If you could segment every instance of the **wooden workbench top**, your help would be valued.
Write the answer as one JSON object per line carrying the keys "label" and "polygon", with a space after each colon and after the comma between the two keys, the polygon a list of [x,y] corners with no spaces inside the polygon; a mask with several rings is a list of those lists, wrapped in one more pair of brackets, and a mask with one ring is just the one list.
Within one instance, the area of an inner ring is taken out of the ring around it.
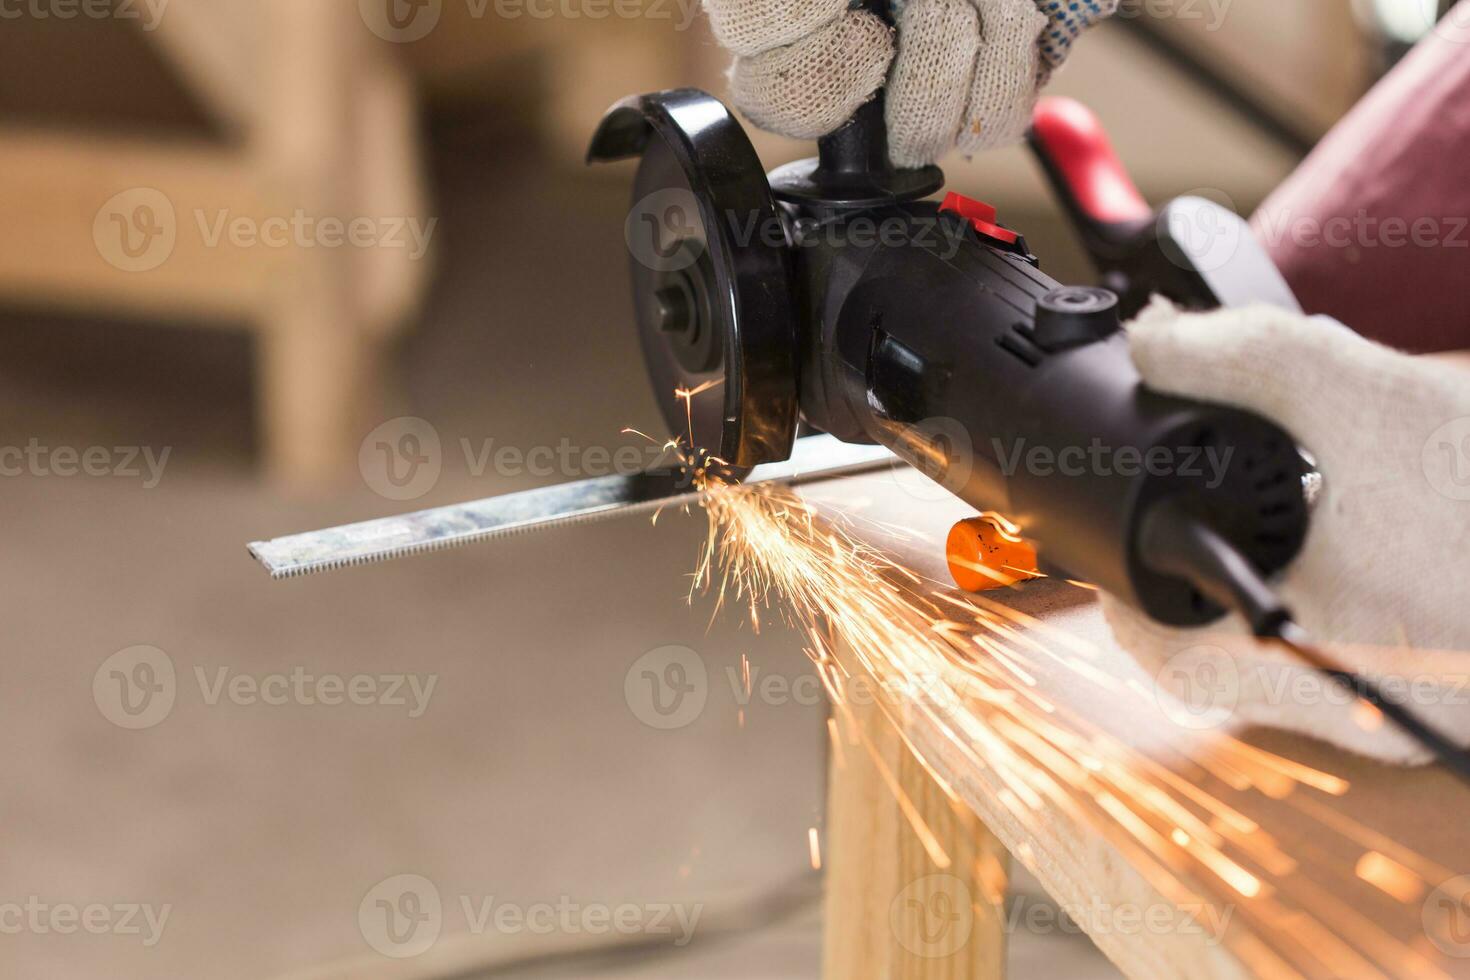
{"label": "wooden workbench top", "polygon": [[[1015,671],[1029,698],[1052,709],[1044,717],[1075,743],[1096,746],[1112,779],[1082,779],[1076,786],[1049,777],[1086,754],[1034,769],[1034,780],[1000,758],[1026,742],[1026,731],[1004,739],[1003,752],[973,727],[987,709],[969,694],[926,697],[895,712],[908,744],[937,779],[979,817],[1127,974],[1148,977],[1320,976],[1325,977],[1470,976],[1470,877],[1470,798],[1470,792],[1437,768],[1402,769],[1375,764],[1308,739],[1243,727],[1227,717],[1202,726],[1157,688],[1154,678],[1113,642],[1093,590],[1049,579],[986,595],[977,603],[994,603],[1026,639],[1006,645],[1029,650]],[[909,470],[811,486],[804,498],[842,521],[850,534],[933,581],[923,587],[935,596],[960,596],[947,588],[942,543],[951,524],[974,513]],[[1127,781],[1155,805],[1135,807],[1117,786]],[[959,692],[965,679],[957,669],[947,678]],[[1177,806],[1172,822],[1152,818]],[[1201,846],[1213,836],[1219,848]]]}

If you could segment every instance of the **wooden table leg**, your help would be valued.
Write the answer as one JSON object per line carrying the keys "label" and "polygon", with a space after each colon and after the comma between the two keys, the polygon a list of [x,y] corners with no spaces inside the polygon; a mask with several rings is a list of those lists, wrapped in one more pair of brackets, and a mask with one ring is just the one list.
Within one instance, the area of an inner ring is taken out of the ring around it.
{"label": "wooden table leg", "polygon": [[[1006,955],[1004,901],[1010,859],[1001,845],[968,809],[956,806],[916,759],[877,705],[840,708],[835,722],[838,733],[831,753],[826,843],[827,880],[824,973],[828,980],[996,980],[1004,976]],[[928,848],[914,827],[915,819],[933,835]],[[913,807],[907,816],[895,786]]]}
{"label": "wooden table leg", "polygon": [[[354,11],[335,3],[302,3],[297,0],[259,0],[256,6],[265,34],[260,98],[263,108],[249,144],[280,213],[335,219],[342,225],[362,220],[416,218],[415,211],[393,212],[418,206],[408,141],[413,121],[405,82],[392,67],[375,67],[381,52],[370,43]],[[371,410],[381,397],[386,326],[380,320],[404,316],[423,280],[420,271],[398,268],[411,261],[377,243],[370,248],[329,247],[308,240],[281,262],[264,318],[261,357],[266,445],[272,473],[283,481],[306,488],[330,484],[354,473],[360,439],[380,421]],[[401,135],[364,133],[368,125],[393,127]]]}

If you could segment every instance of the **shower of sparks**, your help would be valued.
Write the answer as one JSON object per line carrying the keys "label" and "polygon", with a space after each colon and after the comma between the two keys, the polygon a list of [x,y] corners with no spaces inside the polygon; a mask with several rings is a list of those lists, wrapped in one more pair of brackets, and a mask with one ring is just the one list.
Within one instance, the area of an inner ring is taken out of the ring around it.
{"label": "shower of sparks", "polygon": [[[1342,875],[1324,852],[1309,870],[1301,848],[1291,850],[1228,803],[1084,719],[1068,716],[1036,691],[1038,672],[1059,665],[1119,704],[1120,713],[1154,707],[1152,691],[1128,688],[1091,661],[1097,655],[1086,642],[981,596],[954,598],[857,539],[850,530],[819,515],[814,507],[783,488],[712,486],[704,499],[710,530],[695,573],[696,585],[723,606],[779,608],[808,637],[808,653],[834,705],[832,743],[862,746],[937,868],[948,868],[951,859],[855,718],[846,693],[859,676],[871,679],[880,709],[933,780],[959,806],[959,800],[931,758],[945,758],[944,770],[984,773],[1018,826],[1033,826],[1061,813],[1109,841],[1165,896],[1186,909],[1212,902],[1236,909],[1236,920],[1272,940],[1270,949],[1242,941],[1236,951],[1257,975],[1372,974],[1374,964],[1412,964],[1416,976],[1447,976],[1421,946],[1409,945],[1348,903],[1329,883]],[[1340,778],[1227,737],[1218,737],[1191,762],[1237,791],[1297,805],[1313,793],[1340,797],[1349,787]],[[1403,903],[1452,875],[1446,869],[1371,856],[1359,844],[1356,877]],[[928,753],[908,739],[916,715],[941,736],[942,748]],[[1129,698],[1145,698],[1150,705],[1129,705]]]}
{"label": "shower of sparks", "polygon": [[[933,583],[858,539],[849,520],[826,515],[785,487],[726,484],[722,460],[692,450],[690,441],[672,440],[663,447],[683,459],[698,487],[709,526],[690,592],[713,595],[716,607],[739,607],[758,630],[760,609],[775,610],[808,638],[808,655],[834,707],[828,727],[836,765],[874,763],[936,868],[950,867],[945,849],[874,747],[847,696],[853,684],[867,681],[878,694],[874,705],[954,807],[966,806],[931,760],[942,757],[945,771],[975,773],[1017,827],[1035,827],[1061,816],[1107,841],[1162,895],[1180,908],[1227,907],[1239,929],[1209,938],[1226,941],[1254,976],[1449,974],[1421,942],[1405,941],[1343,897],[1345,882],[1367,882],[1381,898],[1408,904],[1454,874],[1321,803],[1348,791],[1345,780],[1225,736],[1200,742],[1181,771],[1142,753],[1109,731],[1059,708],[1038,691],[1037,675],[1062,669],[1116,706],[1119,714],[1158,708],[1151,690],[1135,682],[1123,683],[1095,662],[1099,653],[1089,642],[981,595],[957,597],[944,583]],[[1200,786],[1208,775],[1233,792],[1280,801],[1316,823],[1312,841],[1286,845],[1232,804]],[[909,732],[936,732],[938,748],[916,746]],[[1013,851],[1022,864],[1035,864],[1034,850],[1024,841]],[[816,828],[809,835],[814,868],[820,865]]]}

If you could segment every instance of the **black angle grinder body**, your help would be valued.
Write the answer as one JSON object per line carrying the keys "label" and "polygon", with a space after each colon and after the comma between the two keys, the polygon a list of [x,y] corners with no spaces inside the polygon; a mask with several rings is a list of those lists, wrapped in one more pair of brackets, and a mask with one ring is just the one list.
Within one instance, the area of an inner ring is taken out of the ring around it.
{"label": "black angle grinder body", "polygon": [[765,175],[744,131],[718,100],[692,89],[628,99],[612,110],[592,144],[591,160],[642,157],[628,227],[639,328],[652,381],[672,432],[684,432],[692,409],[693,435],[737,468],[787,458],[799,421],[848,442],[883,444],[978,510],[1005,512],[1036,545],[1045,572],[1094,583],[1168,625],[1204,625],[1224,611],[1189,582],[1157,567],[1139,545],[1151,516],[1165,500],[1194,511],[1264,575],[1281,570],[1299,553],[1309,519],[1301,488],[1305,467],[1292,436],[1265,419],[1233,408],[1167,396],[1146,388],[1129,354],[1117,295],[1102,288],[1064,286],[1043,273],[1020,235],[1000,224],[989,206],[960,197],[925,200],[943,185],[939,170],[898,171],[889,166],[880,99],[822,145],[820,158]]}
{"label": "black angle grinder body", "polygon": [[1060,286],[1014,249],[993,243],[958,218],[922,202],[889,210],[881,220],[909,223],[923,239],[935,224],[944,229],[937,247],[924,242],[838,249],[825,280],[830,291],[813,310],[802,333],[802,409],[808,419],[845,439],[879,441],[972,506],[1004,513],[1036,544],[1045,572],[1094,583],[1172,625],[1200,625],[1222,612],[1184,580],[1149,569],[1135,543],[1153,506],[1181,495],[1208,511],[1208,521],[1262,570],[1283,568],[1300,550],[1308,520],[1301,489],[1304,466],[1291,436],[1259,417],[1232,408],[1165,396],[1142,385],[1119,320],[1117,297],[1103,289]]}

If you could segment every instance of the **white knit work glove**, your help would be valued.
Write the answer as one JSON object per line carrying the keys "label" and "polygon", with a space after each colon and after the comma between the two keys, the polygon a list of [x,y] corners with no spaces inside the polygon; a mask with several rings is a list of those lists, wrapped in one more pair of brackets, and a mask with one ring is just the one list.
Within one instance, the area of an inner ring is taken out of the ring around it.
{"label": "white knit work glove", "polygon": [[[1148,385],[1159,391],[1241,407],[1271,419],[1294,435],[1317,460],[1324,481],[1305,548],[1278,585],[1301,626],[1340,664],[1379,683],[1385,694],[1462,744],[1470,744],[1470,373],[1455,366],[1405,355],[1368,341],[1327,318],[1310,319],[1263,306],[1187,316],[1158,300],[1129,327],[1132,356]],[[1421,763],[1429,756],[1387,721],[1366,710],[1284,651],[1254,643],[1239,616],[1200,630],[1167,630],[1110,598],[1103,605],[1116,638],[1173,697],[1170,717],[1200,720],[1199,728],[1235,721],[1295,731],[1386,762]]]}
{"label": "white knit work glove", "polygon": [[899,0],[894,5],[898,21],[897,59],[892,31],[871,13],[849,10],[849,0],[703,0],[718,41],[737,56],[731,71],[733,101],[757,126],[796,139],[817,139],[837,129],[889,79],[887,110],[893,163],[903,168],[930,164],[955,147],[970,154],[1019,141],[1028,126],[1040,87],[1065,59],[1073,40],[1090,25],[1114,13],[1120,0]]}

